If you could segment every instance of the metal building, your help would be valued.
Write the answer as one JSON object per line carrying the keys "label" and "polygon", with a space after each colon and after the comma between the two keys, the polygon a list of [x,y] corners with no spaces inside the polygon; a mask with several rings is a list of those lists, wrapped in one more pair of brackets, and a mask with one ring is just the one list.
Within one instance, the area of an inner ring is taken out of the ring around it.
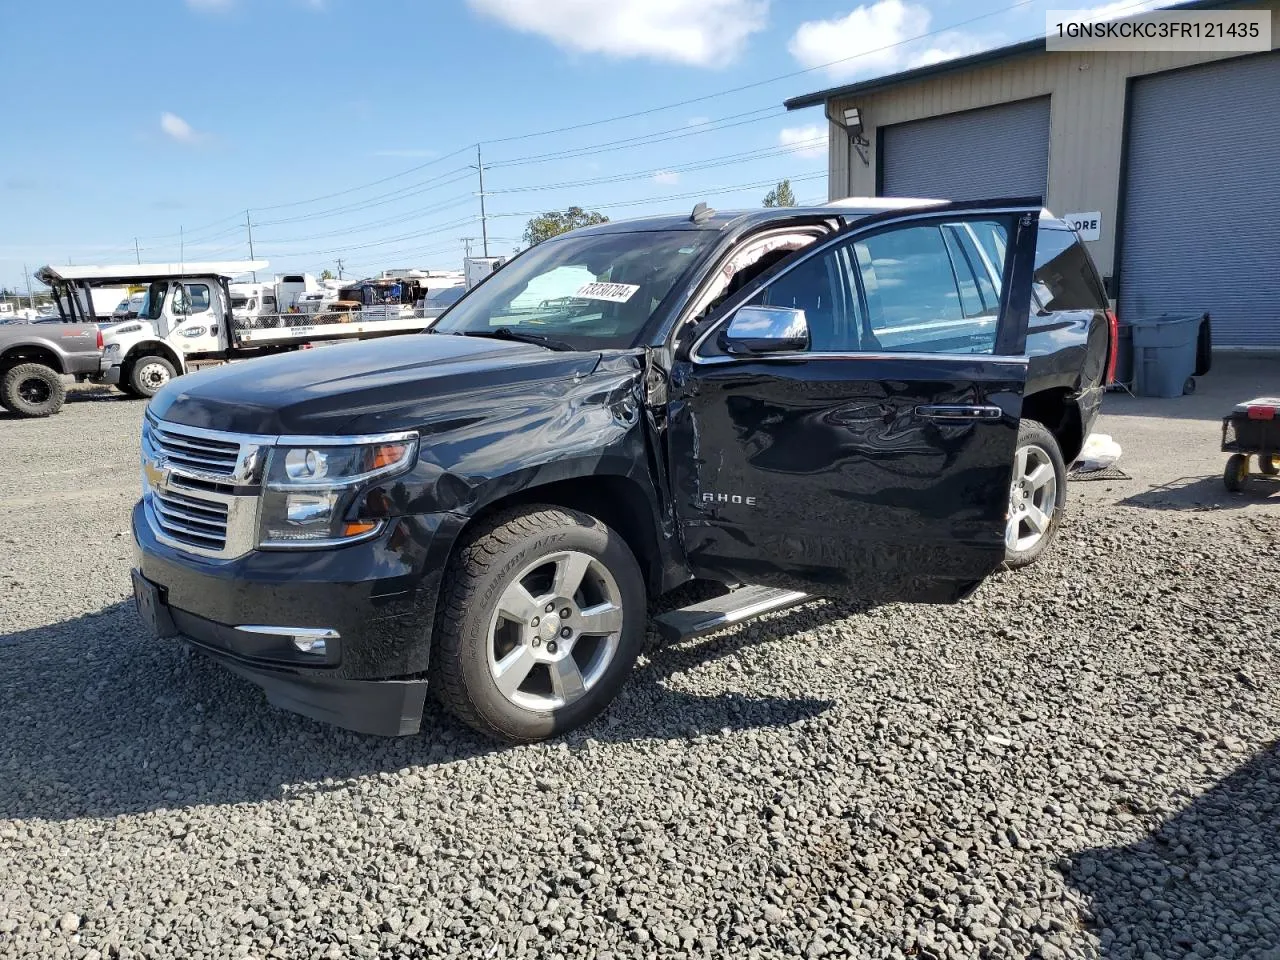
{"label": "metal building", "polygon": [[[853,138],[839,122],[829,124],[829,196],[938,196],[958,199],[1039,194],[1057,215],[1098,213],[1098,237],[1088,242],[1122,316],[1211,311],[1216,346],[1280,348],[1280,51],[1247,54],[1216,52],[1047,52],[1042,38],[950,61],[788,99],[788,110],[825,105],[827,118],[842,118],[856,106],[863,133]],[[1190,2],[1177,9],[1251,9],[1271,12],[1273,47],[1280,47],[1280,0],[1261,3]]]}

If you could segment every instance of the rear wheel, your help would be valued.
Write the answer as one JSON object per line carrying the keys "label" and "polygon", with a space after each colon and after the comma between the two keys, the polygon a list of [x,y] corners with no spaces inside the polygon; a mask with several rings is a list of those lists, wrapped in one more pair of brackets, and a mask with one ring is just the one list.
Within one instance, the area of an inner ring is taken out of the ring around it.
{"label": "rear wheel", "polygon": [[148,355],[139,358],[134,362],[128,378],[129,392],[138,397],[150,398],[177,375],[172,364],[165,358],[154,355]]}
{"label": "rear wheel", "polygon": [[65,402],[66,389],[59,372],[42,364],[28,363],[15,366],[6,371],[0,381],[0,396],[6,409],[22,416],[31,417],[47,417],[59,411]]}
{"label": "rear wheel", "polygon": [[1020,423],[1006,524],[1005,547],[1005,565],[1012,570],[1033,564],[1049,547],[1056,537],[1066,500],[1066,468],[1057,439],[1042,423],[1024,418]]}
{"label": "rear wheel", "polygon": [[1265,475],[1272,476],[1280,475],[1280,455],[1259,455],[1257,458],[1260,472]]}
{"label": "rear wheel", "polygon": [[593,517],[557,507],[531,507],[495,518],[461,546],[446,574],[432,665],[434,688],[449,711],[487,735],[513,742],[541,740],[583,725],[605,709],[625,681],[642,646],[647,615],[644,582],[638,564],[622,538]]}

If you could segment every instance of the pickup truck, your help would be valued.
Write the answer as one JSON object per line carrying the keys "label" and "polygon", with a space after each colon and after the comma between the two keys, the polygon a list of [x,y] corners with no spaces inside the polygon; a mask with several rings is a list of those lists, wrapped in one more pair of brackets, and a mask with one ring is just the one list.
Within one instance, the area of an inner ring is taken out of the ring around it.
{"label": "pickup truck", "polygon": [[93,323],[32,323],[0,326],[0,406],[14,414],[26,417],[46,417],[58,412],[65,402],[66,388],[61,376],[98,377],[106,368],[103,353],[103,338],[99,328]]}
{"label": "pickup truck", "polygon": [[140,614],[158,636],[178,636],[263,688],[272,704],[362,732],[395,735],[419,730],[428,688],[462,721],[507,742],[544,739],[589,721],[613,700],[646,640],[648,601],[692,580],[713,581],[715,596],[658,617],[664,636],[690,637],[818,595],[933,603],[962,601],[995,569],[1030,564],[1053,544],[1065,502],[1066,469],[1091,428],[1115,359],[1115,326],[1096,270],[1074,232],[1029,200],[965,203],[871,199],[814,207],[657,217],[578,230],[534,246],[485,279],[422,333],[228,365],[174,381],[152,398],[142,431],[143,496],[131,515],[138,552],[132,583]]}

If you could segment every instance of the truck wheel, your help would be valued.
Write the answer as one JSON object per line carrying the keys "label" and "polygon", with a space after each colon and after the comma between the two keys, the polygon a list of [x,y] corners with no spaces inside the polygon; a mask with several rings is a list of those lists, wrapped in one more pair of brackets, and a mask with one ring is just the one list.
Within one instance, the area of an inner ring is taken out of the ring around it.
{"label": "truck wheel", "polygon": [[29,417],[47,417],[59,411],[64,404],[66,393],[65,385],[57,371],[43,364],[30,363],[17,365],[6,371],[0,384],[0,392],[5,408],[19,415]]}
{"label": "truck wheel", "polygon": [[464,542],[446,570],[437,622],[437,643],[431,659],[433,687],[447,710],[482,733],[511,743],[546,739],[579,726],[594,718],[611,702],[626,679],[643,644],[647,617],[645,584],[637,562],[621,536],[587,514],[551,506],[532,506],[497,516]]}
{"label": "truck wheel", "polygon": [[1260,472],[1265,475],[1270,476],[1280,475],[1280,455],[1258,455],[1257,459]]}
{"label": "truck wheel", "polygon": [[139,397],[150,398],[176,376],[176,371],[170,362],[161,356],[149,355],[138,358],[134,363],[128,379],[130,391]]}
{"label": "truck wheel", "polygon": [[1005,539],[1005,567],[1018,570],[1035,562],[1045,552],[1056,537],[1066,502],[1066,467],[1056,438],[1044,425],[1034,420],[1024,419],[1020,422],[1011,487]]}

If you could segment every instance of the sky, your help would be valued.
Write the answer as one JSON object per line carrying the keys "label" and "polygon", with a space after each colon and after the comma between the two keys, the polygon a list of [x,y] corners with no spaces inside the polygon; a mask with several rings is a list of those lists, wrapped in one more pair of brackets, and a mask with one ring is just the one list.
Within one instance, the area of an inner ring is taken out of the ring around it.
{"label": "sky", "polygon": [[720,209],[758,206],[774,182],[789,177],[801,203],[826,199],[826,127],[820,107],[787,113],[781,103],[789,97],[1042,35],[1045,9],[1063,7],[1060,0],[493,0],[0,0],[0,115],[7,121],[0,145],[0,286],[25,290],[25,272],[47,263],[109,264],[143,262],[248,258],[251,231],[255,255],[277,271],[344,269],[344,276],[371,275],[384,268],[460,269],[467,236],[482,253],[476,146],[481,145],[490,254],[511,254],[531,214],[578,205],[618,219],[690,209],[701,199]]}

